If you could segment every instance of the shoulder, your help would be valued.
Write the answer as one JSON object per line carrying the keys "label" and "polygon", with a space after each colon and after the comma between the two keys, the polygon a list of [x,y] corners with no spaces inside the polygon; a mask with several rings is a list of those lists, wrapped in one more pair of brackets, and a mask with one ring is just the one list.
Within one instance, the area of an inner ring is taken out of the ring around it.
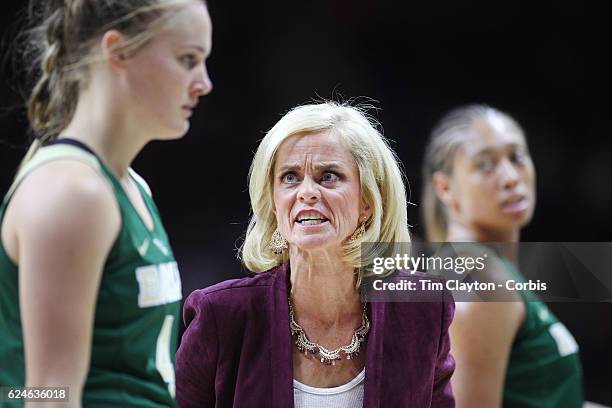
{"label": "shoulder", "polygon": [[509,327],[515,333],[524,321],[526,311],[525,304],[521,301],[491,302],[480,302],[458,302],[456,312],[456,322],[458,326],[473,327],[478,327],[483,330],[490,328],[494,330],[504,327]]}
{"label": "shoulder", "polygon": [[452,296],[450,292],[446,287],[446,279],[437,275],[411,270],[405,270],[401,269],[395,271],[391,274],[383,276],[369,276],[365,279],[363,288],[372,299],[378,301],[405,303],[425,302],[432,303],[437,303],[452,302]]}
{"label": "shoulder", "polygon": [[83,230],[87,227],[99,227],[105,230],[109,224],[118,230],[120,222],[120,216],[117,204],[112,189],[104,177],[89,165],[76,161],[61,160],[48,163],[33,170],[22,182],[15,192],[11,201],[20,224],[27,228],[43,228],[47,227],[55,229],[63,227]]}
{"label": "shoulder", "polygon": [[55,266],[78,262],[87,263],[106,255],[110,249],[120,230],[121,224],[121,215],[113,192],[106,179],[90,166],[81,162],[60,160],[47,163],[31,171],[17,187],[8,205],[2,231],[11,258],[17,263],[31,264],[38,262],[52,268],[48,263],[56,262]]}
{"label": "shoulder", "polygon": [[111,186],[102,174],[91,166],[85,163],[74,160],[57,160],[42,164],[31,170],[23,180],[15,193],[27,194],[35,197],[39,196],[52,197],[61,197],[66,193],[74,193],[76,198],[91,199],[91,198],[102,199],[106,196],[110,197],[114,196]]}
{"label": "shoulder", "polygon": [[253,304],[257,304],[257,300],[262,300],[267,297],[278,276],[281,272],[279,267],[267,271],[255,274],[244,278],[228,280],[221,282],[203,289],[196,290],[189,295],[185,302],[185,309],[193,308],[197,309],[220,306],[227,310],[234,310],[237,308],[251,308]]}
{"label": "shoulder", "polygon": [[[394,286],[386,286],[384,291],[372,295],[385,302],[386,318],[406,324],[419,326],[419,330],[433,330],[446,329],[452,320],[454,315],[455,305],[452,294],[446,287],[444,278],[426,273],[406,270],[400,270],[383,279],[384,283],[396,285]],[[376,287],[381,288],[380,283]]]}
{"label": "shoulder", "polygon": [[429,273],[411,270],[398,270],[393,276],[397,279],[404,279],[411,280],[417,282],[423,281],[438,282],[444,283],[446,280],[445,278],[440,276],[431,274]]}
{"label": "shoulder", "polygon": [[221,298],[233,295],[239,291],[242,296],[249,292],[256,291],[263,288],[267,288],[272,286],[278,273],[277,268],[268,271],[255,274],[243,278],[227,280],[208,287],[193,292],[190,296],[201,298],[204,297],[215,298]]}
{"label": "shoulder", "polygon": [[421,292],[424,292],[425,298],[430,301],[446,304],[452,304],[454,309],[454,300],[451,291],[446,287],[447,279],[441,276],[437,276],[429,273],[412,271],[408,272],[402,271],[401,276],[409,275],[413,281],[418,282],[418,286],[421,288]]}

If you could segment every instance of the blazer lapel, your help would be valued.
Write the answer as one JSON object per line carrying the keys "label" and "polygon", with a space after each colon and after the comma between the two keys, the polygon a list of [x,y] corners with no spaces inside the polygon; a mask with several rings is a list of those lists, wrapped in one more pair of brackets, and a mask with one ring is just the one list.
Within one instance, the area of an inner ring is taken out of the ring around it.
{"label": "blazer lapel", "polygon": [[271,322],[271,362],[272,408],[294,408],[293,383],[293,358],[291,344],[291,338],[289,320],[287,282],[289,275],[289,267],[287,262],[277,268],[276,275],[273,285],[270,288],[271,293],[268,297],[269,307],[269,317]]}
{"label": "blazer lapel", "polygon": [[381,393],[380,395],[382,377],[383,341],[384,327],[385,303],[381,302],[371,302],[371,330],[369,336],[366,354],[364,393],[364,408],[376,408],[381,406]]}
{"label": "blazer lapel", "polygon": [[[293,367],[292,340],[289,328],[288,293],[289,265],[286,263],[278,267],[274,284],[270,287],[269,306],[269,316],[272,322],[271,326],[271,364],[272,408],[294,408],[293,383]],[[364,388],[364,408],[379,408],[381,404],[382,356],[384,325],[385,303],[381,302],[370,302],[371,312],[371,326],[366,353],[366,372]]]}

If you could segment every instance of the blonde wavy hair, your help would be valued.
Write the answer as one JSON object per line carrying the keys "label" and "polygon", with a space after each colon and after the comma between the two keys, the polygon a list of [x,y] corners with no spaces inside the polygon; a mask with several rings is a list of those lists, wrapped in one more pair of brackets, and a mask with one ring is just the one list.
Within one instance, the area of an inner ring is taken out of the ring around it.
{"label": "blonde wavy hair", "polygon": [[[326,102],[298,106],[283,116],[261,141],[251,165],[249,175],[249,187],[252,215],[241,250],[241,259],[248,269],[255,272],[266,271],[288,260],[288,250],[280,256],[273,253],[268,246],[277,224],[273,209],[273,172],[277,152],[282,143],[291,136],[327,130],[348,148],[358,167],[362,199],[372,210],[372,215],[366,222],[366,232],[360,239],[344,244],[345,261],[359,271],[358,284],[361,280],[362,253],[361,242],[410,243],[407,218],[407,203],[404,176],[397,157],[378,128],[378,123],[366,113],[366,108],[351,106],[347,103]],[[365,260],[381,252],[380,246],[374,246],[368,254],[363,254]]]}

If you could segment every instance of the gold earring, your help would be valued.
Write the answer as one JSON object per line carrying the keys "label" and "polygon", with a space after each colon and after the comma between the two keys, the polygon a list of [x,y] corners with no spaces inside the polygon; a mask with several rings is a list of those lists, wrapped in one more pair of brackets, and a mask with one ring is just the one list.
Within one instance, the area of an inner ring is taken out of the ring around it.
{"label": "gold earring", "polygon": [[364,235],[366,231],[365,226],[366,221],[363,221],[361,224],[348,239],[347,242],[352,243],[360,239]]}
{"label": "gold earring", "polygon": [[269,243],[269,247],[273,253],[277,255],[281,255],[288,248],[288,244],[286,240],[280,233],[277,228],[272,235]]}

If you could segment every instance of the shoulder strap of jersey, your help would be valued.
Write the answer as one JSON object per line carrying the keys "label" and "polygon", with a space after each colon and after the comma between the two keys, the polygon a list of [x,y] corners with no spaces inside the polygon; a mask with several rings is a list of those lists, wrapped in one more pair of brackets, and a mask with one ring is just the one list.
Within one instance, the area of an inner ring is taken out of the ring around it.
{"label": "shoulder strap of jersey", "polygon": [[9,190],[4,199],[4,204],[6,204],[25,177],[35,169],[44,164],[52,161],[61,160],[73,160],[81,162],[93,168],[101,174],[104,174],[99,162],[95,156],[80,148],[70,145],[60,144],[41,147],[32,158],[20,168]]}
{"label": "shoulder strap of jersey", "polygon": [[130,175],[143,189],[148,195],[150,197],[152,197],[152,193],[150,188],[147,182],[135,171],[130,167],[129,166],[128,171]]}

